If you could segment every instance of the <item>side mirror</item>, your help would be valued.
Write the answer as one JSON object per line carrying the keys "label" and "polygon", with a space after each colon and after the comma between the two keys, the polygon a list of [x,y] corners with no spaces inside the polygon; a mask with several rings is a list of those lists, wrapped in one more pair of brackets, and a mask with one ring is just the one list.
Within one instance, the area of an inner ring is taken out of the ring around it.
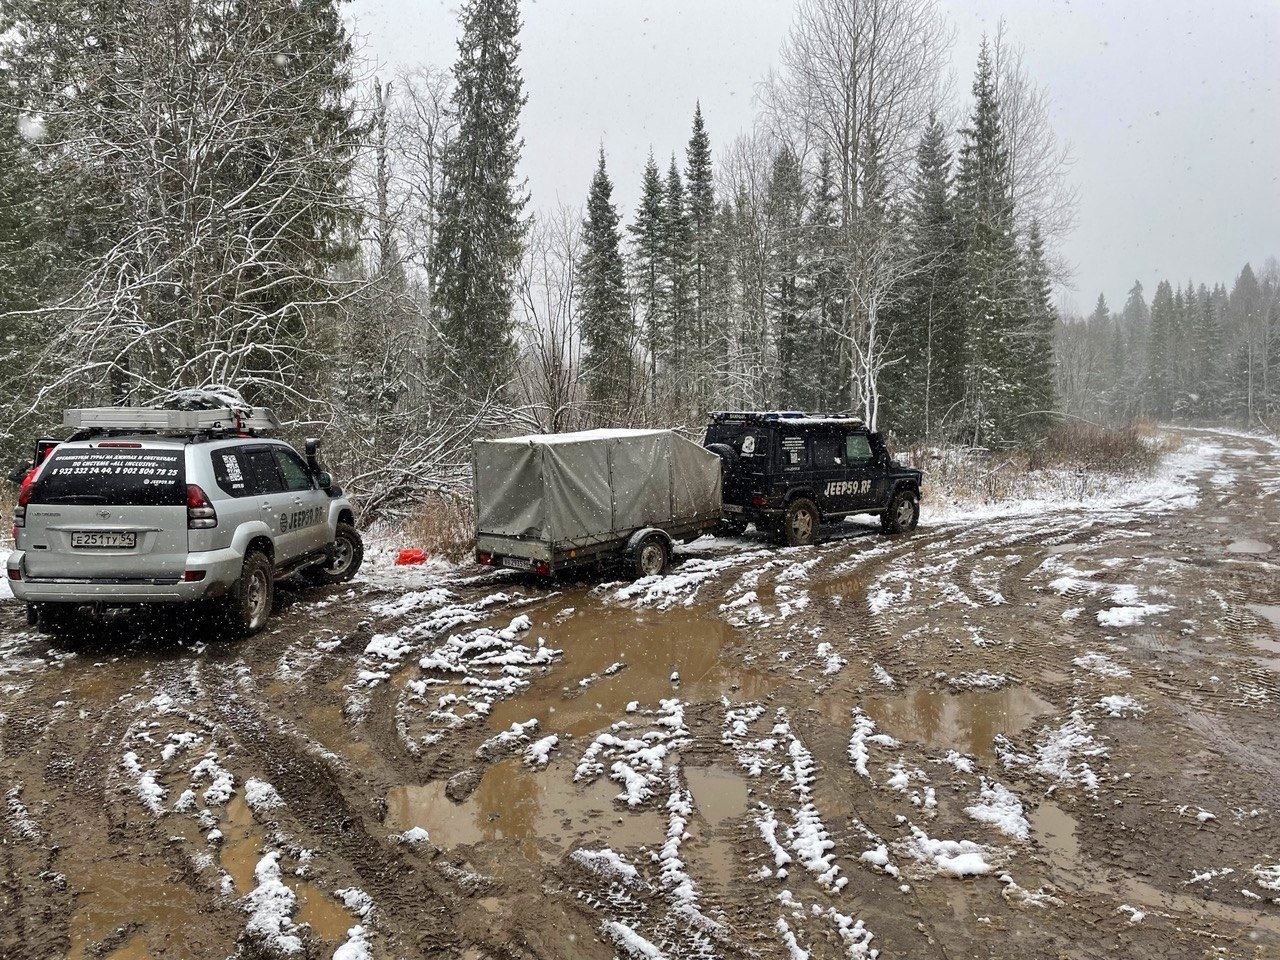
{"label": "side mirror", "polygon": [[319,487],[323,490],[327,491],[331,489],[333,485],[333,480],[331,476],[328,472],[321,471],[315,476]]}

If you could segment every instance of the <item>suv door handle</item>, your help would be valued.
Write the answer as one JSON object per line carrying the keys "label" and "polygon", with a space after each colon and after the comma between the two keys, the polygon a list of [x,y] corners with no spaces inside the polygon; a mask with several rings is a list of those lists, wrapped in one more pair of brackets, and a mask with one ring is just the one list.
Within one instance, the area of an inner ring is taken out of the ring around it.
{"label": "suv door handle", "polygon": [[271,510],[274,508],[270,502],[263,502],[260,509],[267,510]]}

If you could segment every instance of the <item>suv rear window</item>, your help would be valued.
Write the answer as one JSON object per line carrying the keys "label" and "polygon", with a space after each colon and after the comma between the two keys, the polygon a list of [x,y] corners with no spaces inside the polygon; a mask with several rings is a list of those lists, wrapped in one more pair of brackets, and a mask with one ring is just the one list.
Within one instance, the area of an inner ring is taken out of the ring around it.
{"label": "suv rear window", "polygon": [[31,502],[41,504],[105,504],[123,506],[178,506],[186,504],[185,455],[182,449],[98,448],[54,451],[32,492]]}

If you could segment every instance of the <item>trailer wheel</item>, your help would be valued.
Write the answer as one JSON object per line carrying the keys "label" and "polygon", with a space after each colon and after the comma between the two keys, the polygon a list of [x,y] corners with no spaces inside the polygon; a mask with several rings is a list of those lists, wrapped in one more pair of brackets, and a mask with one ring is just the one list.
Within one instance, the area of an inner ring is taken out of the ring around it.
{"label": "trailer wheel", "polygon": [[632,561],[637,578],[660,576],[668,570],[671,557],[671,550],[668,540],[663,534],[655,532],[641,537],[632,548]]}

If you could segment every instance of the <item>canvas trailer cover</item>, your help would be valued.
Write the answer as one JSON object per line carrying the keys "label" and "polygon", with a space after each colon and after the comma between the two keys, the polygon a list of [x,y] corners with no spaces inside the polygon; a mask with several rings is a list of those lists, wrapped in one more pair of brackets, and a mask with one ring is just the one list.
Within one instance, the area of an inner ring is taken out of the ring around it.
{"label": "canvas trailer cover", "polygon": [[721,465],[719,456],[667,429],[611,429],[474,442],[473,448],[477,550],[564,567],[623,547],[635,531],[651,527],[664,530],[674,538],[693,536],[712,527],[721,517]]}

